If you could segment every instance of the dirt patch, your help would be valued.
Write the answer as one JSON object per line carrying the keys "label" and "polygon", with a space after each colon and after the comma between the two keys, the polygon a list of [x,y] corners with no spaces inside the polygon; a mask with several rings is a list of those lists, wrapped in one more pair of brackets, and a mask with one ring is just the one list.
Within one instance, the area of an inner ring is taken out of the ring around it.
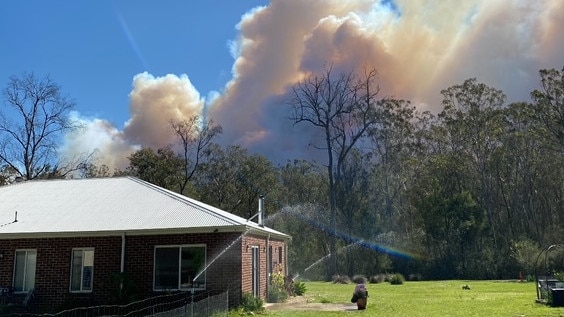
{"label": "dirt patch", "polygon": [[320,303],[315,301],[315,299],[307,296],[296,296],[294,297],[290,297],[286,302],[282,303],[266,303],[265,305],[267,310],[278,311],[357,311],[357,306],[353,303]]}

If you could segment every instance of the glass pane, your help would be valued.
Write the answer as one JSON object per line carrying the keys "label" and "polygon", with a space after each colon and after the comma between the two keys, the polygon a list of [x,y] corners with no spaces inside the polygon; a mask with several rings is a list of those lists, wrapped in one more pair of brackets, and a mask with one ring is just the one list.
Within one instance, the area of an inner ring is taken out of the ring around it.
{"label": "glass pane", "polygon": [[82,290],[92,290],[92,278],[93,274],[94,256],[94,251],[92,250],[87,250],[83,252],[84,256],[82,275]]}
{"label": "glass pane", "polygon": [[86,266],[93,267],[94,265],[94,251],[92,250],[85,250],[84,253],[84,258],[83,265]]}
{"label": "glass pane", "polygon": [[82,276],[81,277],[82,269],[82,261],[83,255],[82,250],[74,250],[73,253],[72,265],[71,278],[71,290],[74,291],[80,291],[81,282]]}
{"label": "glass pane", "polygon": [[[183,247],[181,254],[181,288],[189,288],[193,287],[198,288],[205,288],[205,271],[203,271],[205,267],[205,247]],[[193,286],[192,284],[193,280],[195,282]]]}
{"label": "glass pane", "polygon": [[24,284],[25,268],[25,264],[26,252],[24,251],[16,251],[15,264],[15,270],[14,283],[13,288],[14,286],[14,291],[19,292],[24,291]]}
{"label": "glass pane", "polygon": [[179,248],[157,248],[155,252],[155,289],[179,289]]}
{"label": "glass pane", "polygon": [[34,288],[35,281],[36,261],[37,256],[36,251],[27,251],[26,265],[25,280],[25,287],[24,291],[28,291]]}

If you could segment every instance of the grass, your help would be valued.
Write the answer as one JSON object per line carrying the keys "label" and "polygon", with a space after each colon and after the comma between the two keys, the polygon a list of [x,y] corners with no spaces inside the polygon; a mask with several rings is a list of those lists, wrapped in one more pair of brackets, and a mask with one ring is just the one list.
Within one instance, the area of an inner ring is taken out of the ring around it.
{"label": "grass", "polygon": [[[361,314],[365,316],[400,316],[404,317],[461,316],[467,317],[472,316],[557,316],[564,317],[564,307],[551,307],[534,302],[537,298],[535,284],[531,282],[527,283],[512,281],[468,281],[454,280],[452,281],[434,281],[406,282],[402,285],[392,285],[388,283],[368,284],[369,296],[367,309],[363,311],[339,311],[335,312],[323,311],[268,311],[266,315],[283,317],[296,316],[327,316],[349,316],[353,314]],[[307,289],[306,295],[311,302],[324,303],[350,303],[354,284],[335,284],[328,282],[305,282]],[[471,290],[462,290],[463,285],[469,285]]]}

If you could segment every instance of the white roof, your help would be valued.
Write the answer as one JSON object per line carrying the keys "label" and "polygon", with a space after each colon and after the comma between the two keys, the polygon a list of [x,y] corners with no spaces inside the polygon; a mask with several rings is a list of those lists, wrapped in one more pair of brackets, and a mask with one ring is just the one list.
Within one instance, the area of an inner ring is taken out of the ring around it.
{"label": "white roof", "polygon": [[28,181],[0,187],[0,239],[28,237],[103,235],[128,234],[153,234],[193,232],[243,232],[247,231],[287,239],[288,235],[211,206],[133,177],[120,177],[116,178],[101,178],[58,180],[40,180]]}

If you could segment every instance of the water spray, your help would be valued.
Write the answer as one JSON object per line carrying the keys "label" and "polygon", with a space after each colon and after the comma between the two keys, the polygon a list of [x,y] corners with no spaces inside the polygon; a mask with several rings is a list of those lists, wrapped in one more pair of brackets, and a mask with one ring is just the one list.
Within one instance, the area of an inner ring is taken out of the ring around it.
{"label": "water spray", "polygon": [[[234,240],[216,256],[194,277],[193,281],[198,279],[211,265],[229,249],[238,241],[242,239],[242,237],[248,232],[248,228],[246,231]],[[194,286],[194,281],[192,284],[193,288]]]}
{"label": "water spray", "polygon": [[[328,254],[322,257],[306,268],[303,272],[304,274],[313,267],[320,263],[326,259],[331,256],[331,253]],[[361,245],[365,242],[362,239],[355,242],[345,246],[341,248],[336,252],[338,253],[342,251],[356,245]]]}
{"label": "water spray", "polygon": [[198,278],[219,258],[228,250],[238,241],[242,239],[243,235],[244,237],[249,230],[250,229],[246,229],[241,235],[234,240],[217,255],[192,279],[191,296],[191,304],[192,302],[191,309],[191,316],[193,316],[193,312],[195,291],[195,283]]}

